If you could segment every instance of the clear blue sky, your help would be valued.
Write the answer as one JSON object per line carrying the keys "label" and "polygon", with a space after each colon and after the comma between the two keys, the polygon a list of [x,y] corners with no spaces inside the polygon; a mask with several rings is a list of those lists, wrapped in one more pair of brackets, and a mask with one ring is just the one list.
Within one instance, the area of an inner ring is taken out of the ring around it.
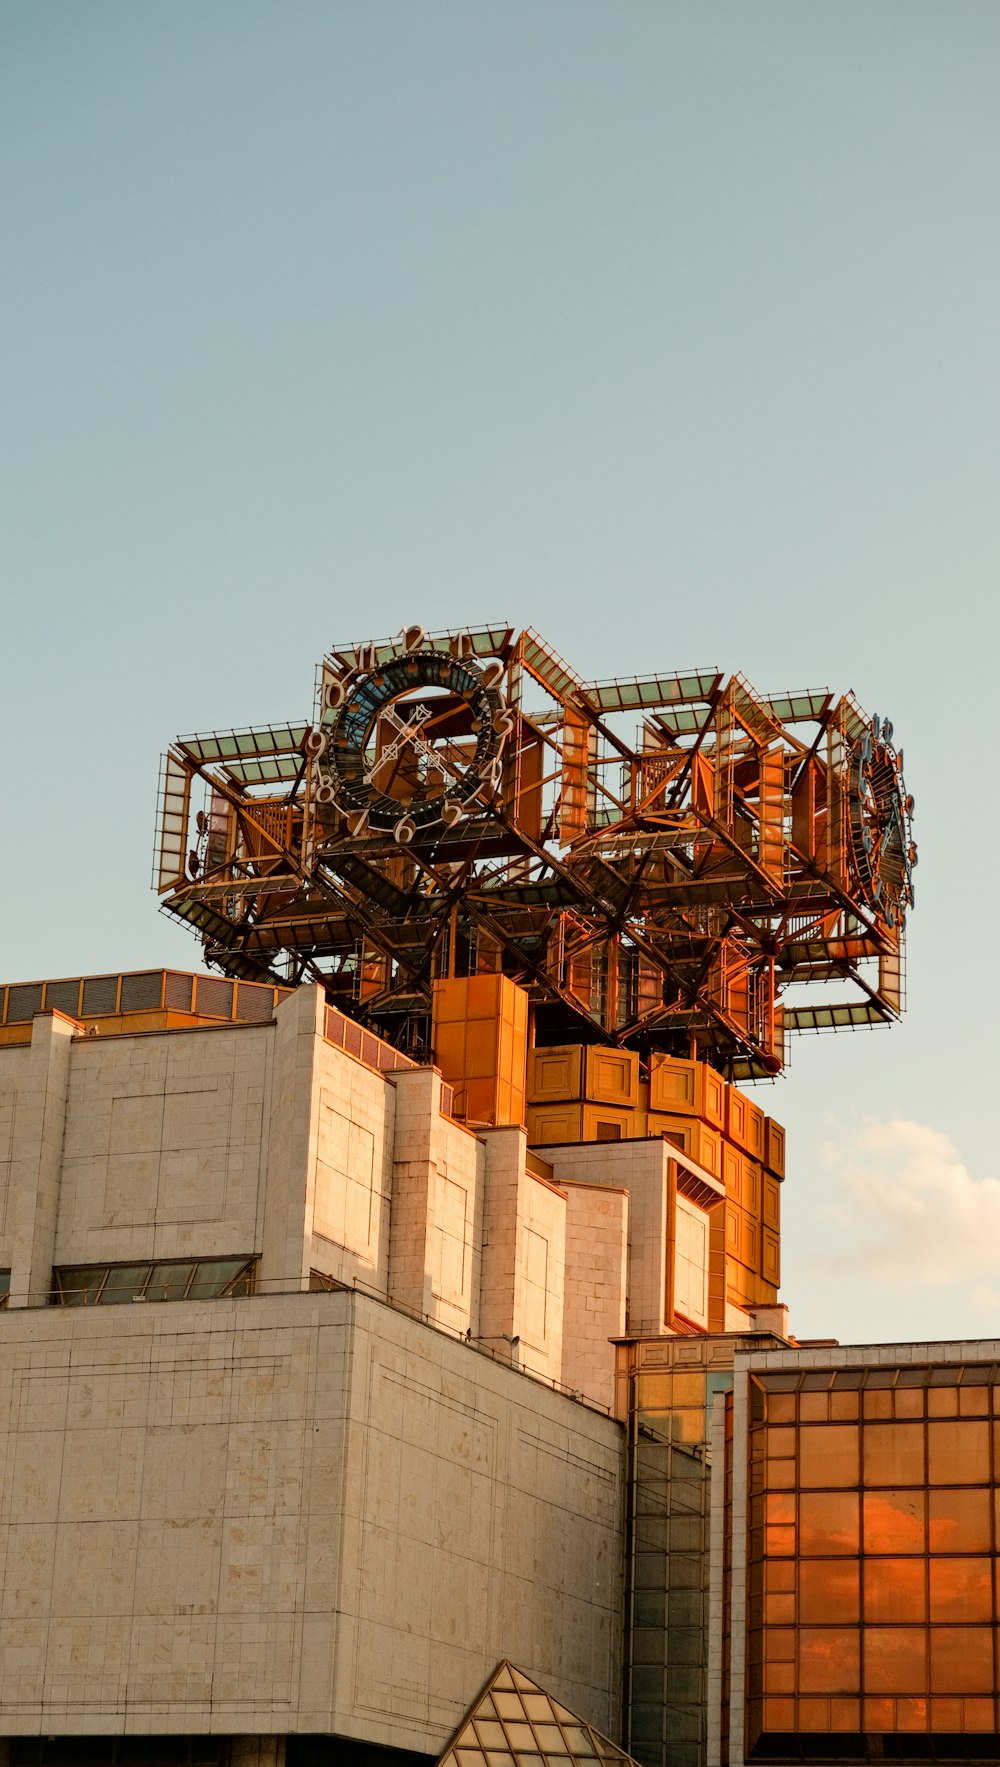
{"label": "clear blue sky", "polygon": [[175,732],[307,715],[316,660],[334,640],[497,617],[537,625],[585,676],[716,665],[769,690],[828,685],[893,718],[917,805],[917,908],[911,923],[908,1018],[893,1031],[798,1041],[789,1073],[764,1101],[790,1127],[791,1175],[785,1189],[785,1288],[799,1332],[850,1339],[1000,1334],[1000,1159],[997,1154],[996,692],[1000,337],[1000,12],[994,0],[628,0],[270,0],[20,0],[0,6],[0,133],[4,805],[0,976],[9,980],[166,963],[197,968],[198,945],[158,916],[149,881],[158,754]]}

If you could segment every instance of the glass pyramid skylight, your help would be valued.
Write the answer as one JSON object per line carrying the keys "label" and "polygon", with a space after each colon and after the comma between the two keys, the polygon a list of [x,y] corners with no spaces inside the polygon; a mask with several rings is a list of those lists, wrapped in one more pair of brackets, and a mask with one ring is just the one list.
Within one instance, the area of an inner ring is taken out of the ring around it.
{"label": "glass pyramid skylight", "polygon": [[542,1688],[507,1661],[500,1662],[439,1758],[438,1767],[547,1767],[570,1767],[571,1762],[583,1767],[636,1767],[629,1754],[559,1703]]}

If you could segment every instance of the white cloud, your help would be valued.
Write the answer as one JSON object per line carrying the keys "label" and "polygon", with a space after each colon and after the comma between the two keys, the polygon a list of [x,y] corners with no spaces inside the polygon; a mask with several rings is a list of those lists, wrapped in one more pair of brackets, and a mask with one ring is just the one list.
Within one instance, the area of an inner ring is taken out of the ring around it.
{"label": "white cloud", "polygon": [[831,1178],[828,1216],[853,1242],[851,1250],[823,1261],[827,1268],[850,1269],[892,1284],[941,1286],[963,1280],[970,1282],[969,1297],[977,1313],[996,1313],[1000,1295],[988,1278],[1000,1279],[1000,1179],[972,1175],[947,1135],[919,1122],[896,1119],[888,1121],[867,1121],[858,1129],[827,1139],[820,1152]]}

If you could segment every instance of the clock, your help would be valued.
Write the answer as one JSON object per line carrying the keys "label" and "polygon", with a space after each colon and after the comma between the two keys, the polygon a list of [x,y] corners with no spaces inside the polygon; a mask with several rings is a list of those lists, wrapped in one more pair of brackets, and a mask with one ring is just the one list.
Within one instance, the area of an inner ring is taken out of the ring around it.
{"label": "clock", "polygon": [[420,629],[414,628],[417,647],[380,661],[372,654],[359,666],[327,682],[321,728],[311,733],[308,749],[315,765],[317,803],[335,806],[346,815],[351,832],[390,832],[403,845],[421,831],[454,826],[478,800],[488,797],[498,782],[501,750],[515,719],[497,688],[504,666],[496,660],[483,665],[472,659],[419,648]]}
{"label": "clock", "polygon": [[892,927],[902,922],[914,899],[912,873],[917,861],[917,849],[910,834],[915,800],[907,794],[903,778],[902,757],[892,746],[893,727],[890,721],[876,716],[851,749],[849,763],[850,784],[849,793],[850,846],[852,864],[863,899]]}

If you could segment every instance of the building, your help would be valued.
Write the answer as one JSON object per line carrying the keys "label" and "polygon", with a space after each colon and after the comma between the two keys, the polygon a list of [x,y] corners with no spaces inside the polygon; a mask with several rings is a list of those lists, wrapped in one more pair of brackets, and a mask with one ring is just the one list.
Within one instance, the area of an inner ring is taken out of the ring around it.
{"label": "building", "polygon": [[[828,694],[764,698],[717,675],[584,684],[536,635],[506,628],[429,636],[412,627],[387,644],[347,647],[323,661],[314,723],[184,739],[171,747],[162,777],[156,875],[167,909],[199,931],[214,975],[163,970],[12,984],[0,989],[0,1743],[11,1767],[233,1767],[623,1766],[742,1767],[743,1762],[1000,1759],[996,1660],[998,1345],[863,1347],[795,1343],[779,1295],[784,1132],[748,1087],[780,1070],[789,1032],[888,1021],[902,1008],[904,923],[916,853],[891,726]],[[828,1006],[792,1004],[796,987],[826,979],[849,993]]]}

